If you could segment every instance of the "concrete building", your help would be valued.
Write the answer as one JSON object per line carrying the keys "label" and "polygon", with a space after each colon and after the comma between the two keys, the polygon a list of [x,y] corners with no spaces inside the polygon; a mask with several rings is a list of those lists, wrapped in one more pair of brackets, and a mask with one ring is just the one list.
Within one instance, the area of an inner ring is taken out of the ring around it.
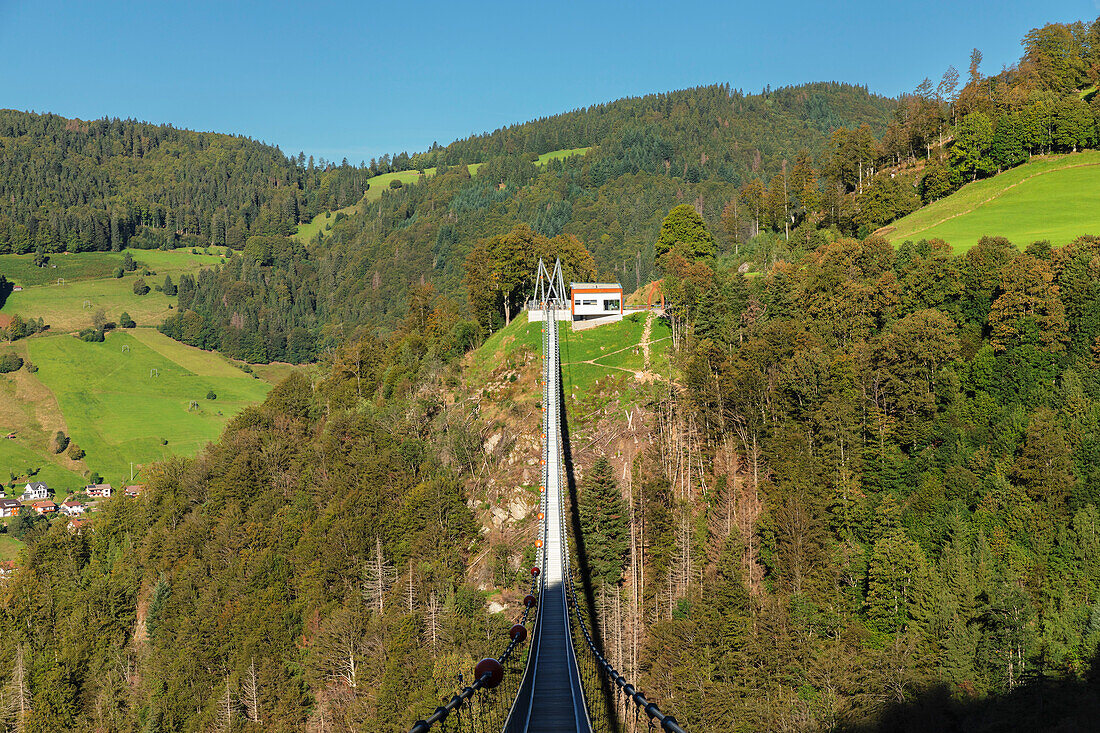
{"label": "concrete building", "polygon": [[617,316],[621,318],[623,311],[623,292],[620,283],[581,283],[573,282],[571,286],[571,310],[574,321],[613,317]]}

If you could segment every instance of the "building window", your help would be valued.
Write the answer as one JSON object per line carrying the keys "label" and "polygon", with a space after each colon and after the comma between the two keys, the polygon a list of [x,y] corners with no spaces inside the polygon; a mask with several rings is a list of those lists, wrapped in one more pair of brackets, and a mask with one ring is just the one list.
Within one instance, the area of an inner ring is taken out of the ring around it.
{"label": "building window", "polygon": [[597,303],[596,299],[584,299],[581,303],[581,305],[586,306],[595,306]]}
{"label": "building window", "polygon": [[607,311],[616,311],[616,312],[620,310],[620,300],[617,299],[613,300],[604,300],[604,310]]}
{"label": "building window", "polygon": [[576,306],[581,306],[582,304],[582,300],[578,299],[574,302],[575,307]]}

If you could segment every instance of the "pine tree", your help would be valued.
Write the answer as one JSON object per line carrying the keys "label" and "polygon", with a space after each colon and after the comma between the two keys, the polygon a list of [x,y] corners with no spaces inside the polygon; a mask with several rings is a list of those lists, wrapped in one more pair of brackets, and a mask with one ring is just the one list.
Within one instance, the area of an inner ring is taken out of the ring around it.
{"label": "pine tree", "polygon": [[614,479],[611,464],[606,458],[600,457],[583,481],[579,499],[579,510],[581,526],[584,535],[590,575],[598,582],[617,585],[620,581],[629,544],[629,536],[626,517],[627,509],[620,490]]}

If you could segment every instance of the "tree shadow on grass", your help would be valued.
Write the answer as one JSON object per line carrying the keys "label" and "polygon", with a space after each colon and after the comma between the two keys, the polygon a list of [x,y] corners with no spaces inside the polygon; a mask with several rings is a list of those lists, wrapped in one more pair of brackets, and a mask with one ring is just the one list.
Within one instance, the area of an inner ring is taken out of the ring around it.
{"label": "tree shadow on grass", "polygon": [[1084,679],[1034,679],[1005,694],[978,699],[962,699],[952,694],[948,685],[937,685],[923,691],[910,701],[889,706],[873,721],[837,728],[842,733],[921,733],[926,732],[959,733],[1043,732],[1066,733],[1081,731],[1100,731],[1100,675],[1097,668],[1098,660],[1094,659],[1091,673]]}

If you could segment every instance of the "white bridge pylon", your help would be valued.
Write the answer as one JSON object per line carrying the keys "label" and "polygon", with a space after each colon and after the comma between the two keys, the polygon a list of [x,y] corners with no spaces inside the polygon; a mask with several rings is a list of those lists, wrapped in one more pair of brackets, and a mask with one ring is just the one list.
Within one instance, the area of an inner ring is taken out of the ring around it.
{"label": "white bridge pylon", "polygon": [[544,310],[555,310],[568,309],[570,295],[564,284],[560,260],[556,260],[552,271],[547,267],[540,257],[538,264],[535,292],[535,307]]}

